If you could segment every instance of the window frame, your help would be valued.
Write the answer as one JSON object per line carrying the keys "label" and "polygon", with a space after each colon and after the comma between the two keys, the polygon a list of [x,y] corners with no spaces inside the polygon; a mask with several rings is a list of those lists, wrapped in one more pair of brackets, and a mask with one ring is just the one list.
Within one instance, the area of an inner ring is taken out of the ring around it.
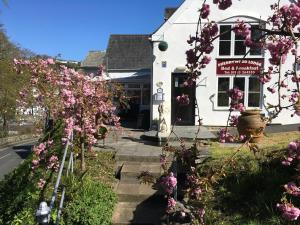
{"label": "window frame", "polygon": [[[249,107],[248,105],[249,99],[249,78],[252,78],[256,76],[257,75],[248,76],[250,75],[239,75],[235,76],[225,75],[219,75],[218,77],[217,75],[216,90],[216,95],[215,93],[216,98],[214,110],[221,110],[219,111],[229,110],[229,106],[219,106],[218,104],[219,82],[219,78],[229,78],[229,88],[232,89],[233,87],[234,82],[234,78],[245,78],[245,82],[244,101],[244,105],[246,108],[247,109],[258,109],[256,108],[262,109],[263,105],[263,85],[264,84],[260,83],[260,91],[259,106],[257,107]],[[229,100],[229,105],[230,103],[230,98]]]}
{"label": "window frame", "polygon": [[[236,40],[236,36],[234,32],[232,30],[231,33],[230,50],[230,55],[220,55],[220,46],[221,40],[219,39],[217,52],[218,58],[227,58],[240,57],[245,55],[235,55],[235,42],[240,40]],[[221,30],[221,26],[229,26],[229,24],[232,28],[236,23],[232,22],[225,22],[223,23],[219,23],[218,26],[219,30]],[[262,49],[261,54],[253,55],[252,56],[250,52],[247,56],[247,58],[263,58],[264,54],[264,52]],[[255,26],[261,25],[257,22],[248,22],[248,24]],[[246,47],[246,53],[251,49],[248,47]]]}
{"label": "window frame", "polygon": [[[151,92],[150,92],[149,103],[150,104],[144,104],[144,100],[143,98],[146,93],[143,92],[148,91],[150,91],[150,88],[151,87],[147,87],[148,83],[141,83],[132,82],[128,83],[125,83],[124,86],[124,90],[127,96],[128,91],[140,91],[140,101],[139,105],[142,106],[149,106],[151,103]],[[135,87],[131,86],[133,85],[138,85]],[[137,87],[138,86],[140,87]]]}

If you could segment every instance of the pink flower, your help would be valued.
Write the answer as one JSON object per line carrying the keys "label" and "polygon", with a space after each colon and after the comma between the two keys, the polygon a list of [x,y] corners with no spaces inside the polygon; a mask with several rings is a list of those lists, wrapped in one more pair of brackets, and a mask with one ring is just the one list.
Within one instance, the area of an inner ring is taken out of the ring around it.
{"label": "pink flower", "polygon": [[177,96],[176,98],[177,102],[181,105],[189,105],[190,101],[188,95],[182,94],[181,96]]}
{"label": "pink flower", "polygon": [[281,211],[283,217],[289,221],[293,221],[297,220],[300,215],[300,209],[295,207],[292,204],[286,203],[282,204],[277,204],[277,208]]}
{"label": "pink flower", "polygon": [[290,142],[288,145],[288,149],[294,151],[296,151],[298,148],[298,143],[296,142]]}
{"label": "pink flower", "polygon": [[47,63],[52,65],[56,63],[55,62],[52,58],[48,58],[47,61]]}
{"label": "pink flower", "polygon": [[[220,10],[225,10],[231,6],[232,4],[232,0],[218,0],[219,6],[218,6]],[[216,2],[218,1],[213,1]]]}
{"label": "pink flower", "polygon": [[296,196],[300,196],[300,191],[299,186],[298,188],[294,182],[289,182],[288,184],[284,185],[284,187],[287,193],[291,194],[292,195],[298,197]]}
{"label": "pink flower", "polygon": [[249,37],[250,37],[251,33],[250,26],[246,24],[242,21],[240,21],[238,20],[236,25],[234,26],[233,31],[234,31],[236,35],[241,36],[244,38]]}
{"label": "pink flower", "polygon": [[174,174],[171,172],[170,174],[162,178],[161,184],[167,194],[171,194],[176,186],[177,184],[177,180],[175,176],[174,178]]}
{"label": "pink flower", "polygon": [[210,13],[210,6],[207,4],[203,4],[201,9],[200,10],[200,15],[202,19],[206,19]]}
{"label": "pink flower", "polygon": [[51,169],[55,171],[57,171],[59,167],[59,164],[58,157],[54,155],[52,155],[48,161],[47,168],[47,169]]}
{"label": "pink flower", "polygon": [[205,209],[204,208],[200,208],[197,212],[197,214],[196,214],[199,219],[200,219],[201,223],[205,222],[204,221]]}
{"label": "pink flower", "polygon": [[168,197],[167,211],[168,212],[170,212],[175,209],[176,205],[176,203],[177,203],[175,199],[170,197],[169,199]]}
{"label": "pink flower", "polygon": [[39,189],[42,189],[44,186],[46,182],[44,179],[39,179],[38,186]]}

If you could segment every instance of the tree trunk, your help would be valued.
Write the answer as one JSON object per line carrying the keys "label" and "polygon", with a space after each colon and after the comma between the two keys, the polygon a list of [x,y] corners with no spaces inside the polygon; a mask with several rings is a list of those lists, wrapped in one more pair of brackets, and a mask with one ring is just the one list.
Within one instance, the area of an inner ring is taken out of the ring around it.
{"label": "tree trunk", "polygon": [[4,114],[2,118],[3,118],[3,126],[2,124],[3,128],[3,134],[2,134],[5,138],[8,134],[8,125],[6,115]]}
{"label": "tree trunk", "polygon": [[86,168],[85,162],[85,158],[84,154],[85,152],[84,143],[84,139],[85,138],[81,137],[81,171],[84,171]]}

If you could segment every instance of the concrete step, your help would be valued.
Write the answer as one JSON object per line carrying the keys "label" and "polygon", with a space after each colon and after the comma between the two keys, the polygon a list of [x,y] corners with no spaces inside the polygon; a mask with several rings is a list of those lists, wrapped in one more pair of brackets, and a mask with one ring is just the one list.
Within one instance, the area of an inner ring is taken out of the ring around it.
{"label": "concrete step", "polygon": [[137,179],[138,176],[142,174],[141,173],[146,171],[150,173],[152,175],[157,178],[160,177],[163,172],[162,168],[160,163],[146,162],[143,163],[139,162],[124,162],[121,170],[121,174],[120,179],[123,180],[132,180]]}
{"label": "concrete step", "polygon": [[155,189],[151,184],[147,184],[141,183],[138,180],[134,181],[128,180],[130,181],[120,181],[116,184],[115,188],[115,192],[118,196],[119,203],[120,202],[141,202],[147,200],[159,201],[163,197],[163,193],[160,191]]}
{"label": "concrete step", "polygon": [[146,225],[157,225],[161,224],[161,221],[164,216],[167,202],[163,201],[156,203],[146,201],[144,202],[119,202],[116,207],[114,213],[112,221],[113,221],[112,225],[123,225],[127,224]]}
{"label": "concrete step", "polygon": [[160,155],[138,155],[128,154],[124,154],[117,152],[115,158],[116,156],[116,161],[123,161],[140,162],[146,162],[159,163],[160,161]]}

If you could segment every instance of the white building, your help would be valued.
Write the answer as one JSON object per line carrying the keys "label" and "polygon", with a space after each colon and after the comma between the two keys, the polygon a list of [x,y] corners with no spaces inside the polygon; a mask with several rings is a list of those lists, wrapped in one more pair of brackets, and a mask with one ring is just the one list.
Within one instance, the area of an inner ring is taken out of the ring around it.
{"label": "white building", "polygon": [[[240,61],[247,50],[243,44],[243,40],[239,40],[232,31],[224,35],[214,43],[215,49],[211,55],[212,59],[211,63],[204,69],[201,76],[197,82],[200,85],[196,88],[187,88],[182,85],[186,77],[185,69],[186,59],[186,51],[191,48],[187,42],[190,35],[195,35],[199,12],[203,0],[185,0],[179,7],[151,37],[153,45],[153,64],[151,82],[152,91],[151,112],[152,126],[159,119],[158,106],[161,102],[154,99],[158,88],[156,83],[163,83],[162,87],[164,94],[165,118],[168,128],[173,124],[177,117],[181,117],[181,125],[196,125],[199,117],[203,119],[203,124],[210,126],[221,126],[226,125],[228,115],[229,101],[226,91],[234,86],[237,86],[244,91],[244,104],[247,109],[256,108],[260,108],[268,117],[268,111],[263,104],[267,103],[272,103],[277,100],[276,95],[270,93],[267,89],[268,85],[261,85],[254,75],[258,73],[262,67],[267,68],[269,65],[269,55],[263,52],[252,51],[240,65]],[[264,24],[271,12],[270,6],[275,0],[243,0],[241,1],[233,0],[233,6],[226,10],[220,10],[212,3],[210,19],[217,22],[221,32],[231,28],[238,19],[249,23],[253,26]],[[273,120],[273,123],[280,124],[286,124],[299,123],[299,117],[291,117],[292,111],[283,110],[279,117]],[[176,97],[182,93],[190,95],[191,103],[187,106],[181,108],[176,101]],[[235,77],[230,66],[241,66],[246,68],[240,71],[236,79]],[[168,45],[168,49],[164,51],[159,50],[158,46],[161,41],[165,41]],[[292,69],[292,61],[286,62],[284,70]],[[196,106],[198,103],[199,111],[199,116]],[[290,2],[290,1],[286,0],[280,3]]]}

